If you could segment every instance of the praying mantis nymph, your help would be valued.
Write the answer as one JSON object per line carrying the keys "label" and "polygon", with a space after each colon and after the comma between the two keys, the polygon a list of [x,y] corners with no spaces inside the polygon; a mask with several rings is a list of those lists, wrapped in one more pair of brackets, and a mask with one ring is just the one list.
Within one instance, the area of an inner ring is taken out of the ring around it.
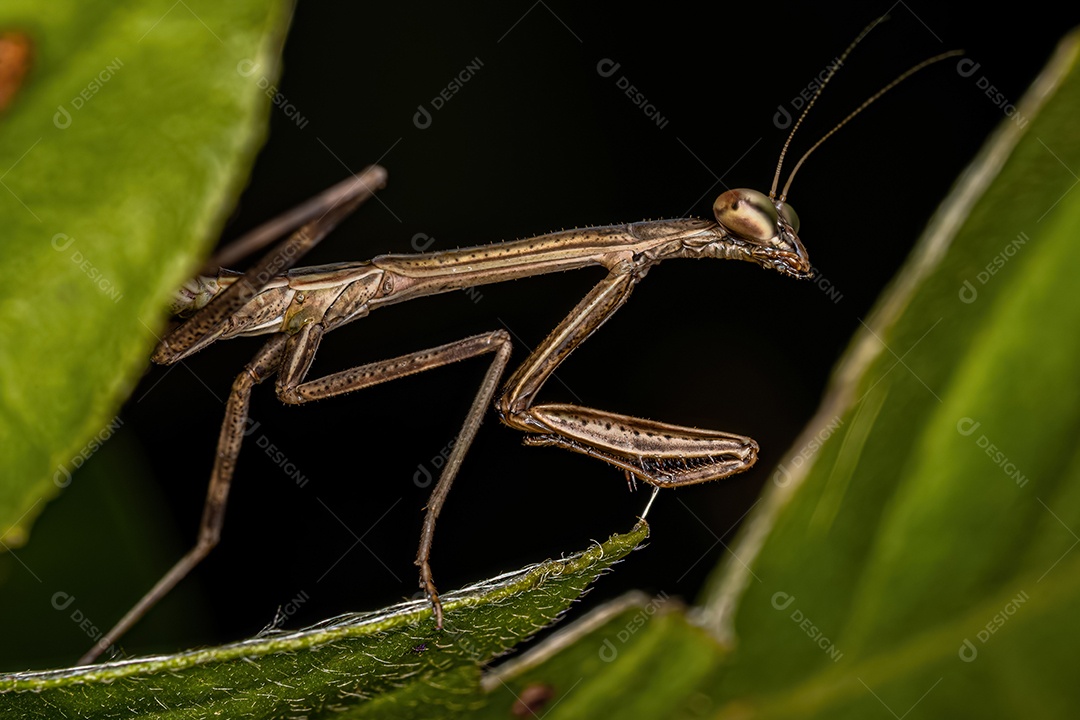
{"label": "praying mantis nymph", "polygon": [[[641,481],[657,488],[684,486],[724,478],[751,468],[757,459],[758,444],[749,437],[658,422],[570,404],[536,402],[536,396],[558,366],[626,302],[632,290],[654,265],[671,258],[710,258],[748,261],[798,279],[813,275],[807,252],[798,236],[799,220],[786,199],[795,172],[820,141],[803,156],[777,196],[782,163],[792,137],[835,69],[826,77],[792,129],[779,159],[770,193],[741,189],[727,190],[714,201],[714,219],[683,218],[562,231],[516,241],[440,252],[382,255],[367,261],[298,268],[294,264],[387,181],[387,171],[375,164],[234,243],[247,254],[298,228],[244,274],[223,270],[193,279],[177,293],[173,311],[188,318],[162,338],[151,359],[158,364],[175,363],[221,339],[268,334],[270,338],[236,378],[227,402],[197,544],[80,660],[88,663],[120,637],[218,544],[228,492],[244,436],[253,386],[274,377],[277,397],[286,404],[300,404],[344,394],[484,354],[493,356],[427,506],[416,563],[420,570],[420,586],[431,603],[436,626],[442,628],[444,615],[429,563],[436,521],[468,449],[492,400],[502,422],[525,433],[525,444],[557,446],[604,461],[622,471],[629,482]],[[324,335],[381,307],[444,292],[589,266],[602,266],[608,273],[513,373],[496,400],[496,390],[509,361],[512,340],[506,331],[498,330],[315,378],[307,375]],[[822,141],[892,87],[925,66],[957,53],[945,53],[916,65],[880,90],[823,137]],[[840,56],[841,62],[874,25],[869,26]]]}

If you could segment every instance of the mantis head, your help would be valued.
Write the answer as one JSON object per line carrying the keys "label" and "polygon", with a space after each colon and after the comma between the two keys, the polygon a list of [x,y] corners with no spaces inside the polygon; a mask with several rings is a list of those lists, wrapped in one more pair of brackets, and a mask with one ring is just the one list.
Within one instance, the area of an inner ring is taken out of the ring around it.
{"label": "mantis head", "polygon": [[870,97],[829,131],[806,152],[794,167],[778,197],[776,193],[785,156],[793,136],[831,78],[857,44],[884,18],[878,18],[864,29],[833,64],[794,124],[780,154],[769,195],[750,189],[730,189],[718,197],[713,207],[716,220],[725,232],[725,241],[730,244],[730,253],[760,265],[797,278],[808,279],[814,274],[805,249],[798,237],[799,221],[794,211],[785,201],[796,173],[809,156],[827,139],[884,94],[919,70],[947,58],[959,55],[963,51],[949,51],[930,58],[910,68]]}
{"label": "mantis head", "polygon": [[774,200],[760,192],[748,189],[732,189],[721,194],[712,206],[717,222],[729,235],[729,240],[735,243],[748,259],[768,269],[774,269],[783,274],[802,279],[809,279],[813,274],[806,250],[797,235],[799,220],[794,210],[785,202]]}

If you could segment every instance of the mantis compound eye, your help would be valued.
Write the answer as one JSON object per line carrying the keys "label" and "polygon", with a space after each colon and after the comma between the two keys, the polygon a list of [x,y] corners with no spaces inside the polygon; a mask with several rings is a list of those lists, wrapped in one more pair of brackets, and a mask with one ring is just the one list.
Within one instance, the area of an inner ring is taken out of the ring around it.
{"label": "mantis compound eye", "polygon": [[[744,239],[761,242],[766,242],[778,235],[778,212],[776,207],[766,195],[755,190],[743,189],[732,189],[721,194],[714,203],[714,213],[718,223],[731,232]],[[781,206],[788,212],[794,217],[794,213],[786,206]],[[785,221],[789,217],[785,213]]]}
{"label": "mantis compound eye", "polygon": [[781,203],[779,206],[778,211],[781,218],[790,225],[793,232],[797,234],[800,226],[800,221],[798,216],[794,209],[787,203]]}

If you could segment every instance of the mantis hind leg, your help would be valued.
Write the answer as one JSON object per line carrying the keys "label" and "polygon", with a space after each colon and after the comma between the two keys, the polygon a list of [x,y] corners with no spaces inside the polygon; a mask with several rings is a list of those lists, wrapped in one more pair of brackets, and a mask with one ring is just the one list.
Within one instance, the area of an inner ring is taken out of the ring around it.
{"label": "mantis hind leg", "polygon": [[471,445],[508,362],[511,348],[510,336],[505,330],[498,330],[386,360],[370,363],[314,379],[304,381],[322,334],[320,327],[312,324],[291,338],[286,353],[285,367],[278,379],[278,395],[285,403],[298,404],[337,396],[491,352],[495,356],[478,390],[450,454],[427,504],[416,564],[420,569],[420,586],[432,604],[437,628],[443,626],[443,611],[430,566],[430,559],[436,522],[467,451]]}
{"label": "mantis hind leg", "polygon": [[171,591],[174,586],[197,566],[218,543],[224,520],[224,514],[232,478],[247,426],[249,401],[252,388],[275,374],[281,364],[285,343],[285,335],[274,335],[236,378],[226,404],[226,412],[222,425],[196,545],[186,554],[125,614],[123,618],[86,653],[80,658],[77,664],[89,664],[124,635],[142,616]]}
{"label": "mantis hind leg", "polygon": [[[305,223],[263,258],[232,285],[189,318],[168,332],[156,349],[152,359],[159,364],[173,364],[214,341],[213,329],[227,320],[275,275],[289,268],[386,182],[386,170],[374,164],[362,172],[249,234],[244,248],[246,253],[267,244],[300,224]],[[219,541],[231,481],[246,429],[249,399],[252,388],[278,372],[289,353],[288,337],[280,333],[268,341],[236,379],[228,399],[196,545],[172,567],[136,605],[79,660],[80,664],[90,663],[115,642],[202,560]]]}

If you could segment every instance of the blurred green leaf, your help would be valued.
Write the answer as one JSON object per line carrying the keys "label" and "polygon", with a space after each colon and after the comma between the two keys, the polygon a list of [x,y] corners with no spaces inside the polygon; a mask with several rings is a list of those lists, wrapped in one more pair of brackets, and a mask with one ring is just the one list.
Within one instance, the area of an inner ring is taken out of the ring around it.
{"label": "blurred green leaf", "polygon": [[648,527],[641,522],[631,531],[563,560],[551,561],[500,576],[443,597],[447,620],[443,631],[435,631],[427,601],[409,602],[374,613],[344,616],[296,633],[272,633],[237,644],[179,654],[49,672],[0,676],[0,715],[30,719],[62,716],[90,718],[325,717],[429,715],[440,716],[478,705],[479,664],[490,661],[552,622],[598,577],[647,538]]}
{"label": "blurred green leaf", "polygon": [[[102,447],[35,524],[32,541],[22,548],[0,554],[0,671],[65,667],[82,655],[108,628],[104,624],[115,619],[117,598],[138,598],[160,578],[161,570],[187,549],[170,520],[169,507],[149,471],[139,447],[130,435],[120,432]],[[193,639],[209,636],[209,620],[204,611],[207,600],[203,583],[184,583],[125,638],[125,642],[140,648],[182,648],[191,646]]]}
{"label": "blurred green leaf", "polygon": [[[530,717],[528,709],[538,717],[565,718],[627,717],[639,720],[669,718],[684,714],[698,715],[709,707],[710,700],[702,691],[702,686],[714,677],[724,657],[721,647],[701,628],[689,622],[681,605],[662,594],[651,598],[641,593],[633,593],[595,610],[527,654],[486,675],[482,686],[490,692],[484,710],[469,717],[484,718]],[[549,660],[550,650],[557,648],[562,650]]]}
{"label": "blurred green leaf", "polygon": [[134,4],[8,0],[0,8],[0,30],[23,32],[33,43],[32,67],[12,105],[0,119],[0,214],[4,228],[0,261],[5,279],[0,310],[0,468],[0,539],[7,547],[23,544],[33,518],[110,431],[111,420],[145,364],[167,301],[216,238],[243,185],[264,135],[269,101],[251,73],[275,79],[291,2],[156,1]]}
{"label": "blurred green leaf", "polygon": [[762,512],[753,519],[706,599],[709,628],[736,649],[712,692],[723,717],[902,717],[917,707],[919,717],[1073,717],[1080,700],[1067,655],[1078,639],[1074,611],[1080,597],[1080,471],[1076,439],[1080,430],[1080,295],[1075,290],[1075,253],[1080,230],[1080,167],[1078,34],[1074,33],[964,175],[840,364],[821,410],[776,473]]}

